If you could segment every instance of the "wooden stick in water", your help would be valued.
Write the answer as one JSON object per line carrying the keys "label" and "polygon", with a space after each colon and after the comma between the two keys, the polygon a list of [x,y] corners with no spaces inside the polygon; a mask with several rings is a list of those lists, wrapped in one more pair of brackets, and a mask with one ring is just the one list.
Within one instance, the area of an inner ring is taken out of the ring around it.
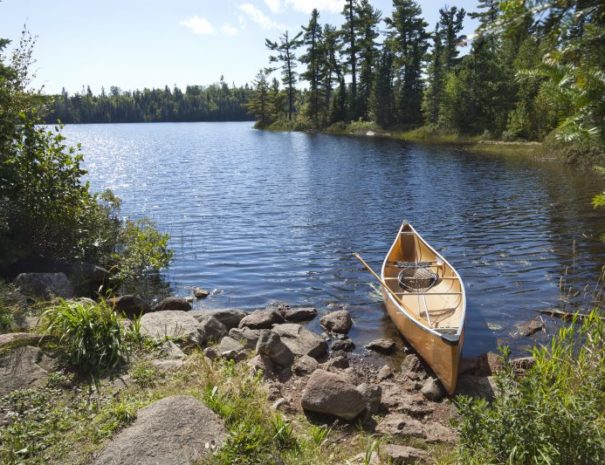
{"label": "wooden stick in water", "polygon": [[359,260],[364,266],[381,284],[394,299],[399,302],[403,305],[402,300],[396,295],[394,291],[391,290],[380,276],[372,269],[358,253],[353,253],[353,256]]}

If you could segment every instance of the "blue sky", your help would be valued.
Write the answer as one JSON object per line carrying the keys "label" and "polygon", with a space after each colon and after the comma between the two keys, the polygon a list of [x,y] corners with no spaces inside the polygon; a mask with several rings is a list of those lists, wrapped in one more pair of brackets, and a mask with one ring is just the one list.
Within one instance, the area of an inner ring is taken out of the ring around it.
{"label": "blue sky", "polygon": [[[138,88],[194,84],[206,85],[218,81],[222,74],[229,83],[243,84],[252,81],[259,69],[267,64],[268,53],[264,46],[264,38],[276,39],[284,30],[296,31],[307,24],[310,11],[316,6],[320,12],[321,22],[341,25],[343,0],[102,0],[0,0],[0,36],[17,42],[24,23],[37,40],[35,51],[35,87],[44,86],[44,92],[51,93],[59,92],[63,86],[70,92],[80,91],[84,85],[90,85],[94,93],[114,84],[127,91]],[[446,2],[442,0],[422,0],[421,4],[424,16],[433,28],[438,16],[438,9],[449,3],[473,12],[477,0],[461,0]],[[383,17],[391,15],[392,0],[375,0],[371,3],[383,12]],[[467,17],[465,32],[471,34],[476,24]]]}

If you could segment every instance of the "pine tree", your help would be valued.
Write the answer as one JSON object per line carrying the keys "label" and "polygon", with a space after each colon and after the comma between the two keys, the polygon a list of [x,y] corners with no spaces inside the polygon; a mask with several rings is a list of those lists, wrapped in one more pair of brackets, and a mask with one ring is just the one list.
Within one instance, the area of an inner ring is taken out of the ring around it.
{"label": "pine tree", "polygon": [[444,82],[443,49],[441,38],[441,33],[438,22],[433,35],[433,45],[431,53],[431,61],[427,70],[428,82],[428,86],[424,94],[423,107],[423,114],[426,122],[433,125],[437,124],[439,117],[439,110],[441,103],[441,98],[443,90]]}
{"label": "pine tree", "polygon": [[278,53],[270,56],[270,63],[281,63],[282,75],[282,81],[287,88],[288,98],[288,120],[291,120],[294,109],[295,85],[297,81],[297,74],[295,70],[296,66],[296,58],[295,51],[302,43],[301,37],[303,32],[296,34],[293,38],[289,38],[289,34],[287,30],[279,39],[279,43],[270,41],[269,39],[265,39],[265,44],[268,49]]}
{"label": "pine tree", "polygon": [[271,122],[270,116],[269,93],[269,86],[267,82],[265,70],[261,70],[257,75],[254,84],[254,91],[250,100],[246,105],[250,113],[254,115],[257,120],[256,126],[262,128],[268,126]]}
{"label": "pine tree", "polygon": [[357,71],[358,49],[356,38],[357,22],[358,24],[357,4],[357,0],[345,0],[345,4],[342,13],[346,20],[341,27],[341,36],[343,44],[342,51],[346,58],[344,62],[349,69],[351,76],[351,86],[349,112],[352,119],[357,119],[358,110],[357,109]]}
{"label": "pine tree", "polygon": [[371,114],[373,120],[380,126],[384,128],[390,126],[394,123],[393,104],[393,56],[392,52],[388,46],[384,46],[377,64],[370,102]]}
{"label": "pine tree", "polygon": [[376,40],[379,35],[377,27],[381,19],[381,12],[372,7],[368,0],[361,0],[356,8],[358,20],[357,25],[357,41],[359,48],[359,81],[357,111],[357,116],[367,120],[369,116],[369,100],[373,85],[374,72],[378,54],[378,46]]}
{"label": "pine tree", "polygon": [[323,51],[323,32],[321,26],[318,21],[319,17],[319,13],[317,9],[313,9],[308,26],[303,28],[304,33],[303,38],[303,44],[307,46],[307,53],[300,57],[300,61],[307,66],[306,70],[301,75],[302,78],[309,82],[307,114],[312,120],[315,127],[319,127],[319,120],[321,93],[320,84],[321,78]]}
{"label": "pine tree", "polygon": [[[346,87],[344,77],[343,67],[337,58],[340,51],[339,34],[338,30],[333,26],[327,24],[324,26],[323,35],[324,40],[322,50],[324,55],[322,61],[322,86],[325,100],[324,101],[327,122],[331,124],[337,121],[344,121],[346,118]],[[334,93],[333,86],[334,81],[338,84],[334,99],[332,97]]]}
{"label": "pine tree", "polygon": [[440,16],[440,30],[441,40],[443,47],[443,64],[447,72],[451,69],[458,63],[458,48],[467,37],[460,34],[463,28],[463,22],[466,12],[463,8],[459,10],[455,6],[450,8],[443,8],[439,10]]}

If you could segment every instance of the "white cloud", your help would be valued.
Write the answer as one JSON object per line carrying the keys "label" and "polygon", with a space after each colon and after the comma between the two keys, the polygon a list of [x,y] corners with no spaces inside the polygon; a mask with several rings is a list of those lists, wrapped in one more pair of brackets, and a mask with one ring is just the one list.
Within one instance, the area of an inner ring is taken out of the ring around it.
{"label": "white cloud", "polygon": [[279,0],[263,0],[266,2],[265,3],[272,13],[276,13],[280,12],[281,8],[281,1]]}
{"label": "white cloud", "polygon": [[215,30],[214,28],[207,19],[199,16],[195,15],[180,22],[180,24],[186,27],[191,30],[195,34],[214,34]]}
{"label": "white cloud", "polygon": [[294,9],[298,11],[306,13],[310,13],[316,7],[320,13],[326,11],[334,13],[339,13],[343,8],[344,2],[341,0],[287,0],[287,3]]}
{"label": "white cloud", "polygon": [[230,24],[228,23],[224,23],[221,29],[223,33],[229,36],[236,36],[238,33],[238,29]]}
{"label": "white cloud", "polygon": [[245,13],[250,20],[258,24],[261,28],[267,30],[274,29],[283,30],[287,28],[283,25],[274,21],[257,8],[251,3],[244,3],[239,6],[240,10]]}

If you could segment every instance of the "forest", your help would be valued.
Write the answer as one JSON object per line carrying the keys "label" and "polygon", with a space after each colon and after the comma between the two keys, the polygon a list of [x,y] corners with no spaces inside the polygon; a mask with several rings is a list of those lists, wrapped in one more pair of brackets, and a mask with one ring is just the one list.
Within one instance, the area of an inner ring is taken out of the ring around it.
{"label": "forest", "polygon": [[[317,9],[312,12],[308,24],[294,34],[287,31],[276,40],[266,39],[265,45],[271,53],[270,62],[260,70],[254,83],[254,94],[248,106],[256,118],[258,127],[280,129],[338,129],[353,121],[372,122],[376,127],[408,130],[421,128],[428,133],[446,133],[509,141],[545,141],[566,148],[568,157],[602,154],[605,134],[605,3],[598,0],[480,0],[475,11],[469,12],[455,6],[440,8],[438,24],[429,25],[423,17],[420,4],[414,0],[393,0],[393,10],[386,16],[367,0],[344,0],[342,27],[322,24]],[[479,25],[471,38],[462,34],[464,20],[475,18]],[[280,79],[273,75],[278,70]]]}
{"label": "forest", "polygon": [[251,95],[251,90],[247,85],[240,87],[234,85],[230,87],[221,76],[221,82],[207,86],[190,85],[183,91],[175,86],[172,90],[167,86],[163,89],[149,89],[130,91],[123,91],[114,85],[107,94],[103,88],[99,95],[94,95],[89,87],[70,96],[64,89],[60,95],[49,96],[48,111],[44,121],[53,124],[59,122],[67,124],[90,123],[162,122],[219,121],[243,121],[252,119],[245,106]]}

